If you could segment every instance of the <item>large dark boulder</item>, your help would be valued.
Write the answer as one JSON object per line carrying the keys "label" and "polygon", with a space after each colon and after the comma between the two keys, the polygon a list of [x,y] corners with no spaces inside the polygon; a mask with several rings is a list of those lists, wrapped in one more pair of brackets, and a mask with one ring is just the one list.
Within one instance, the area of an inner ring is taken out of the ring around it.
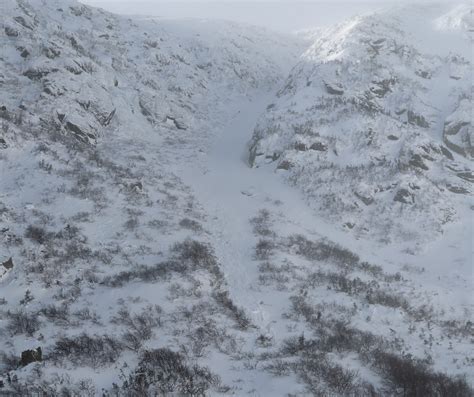
{"label": "large dark boulder", "polygon": [[20,366],[24,367],[34,362],[41,362],[42,360],[42,351],[41,347],[39,347],[35,350],[27,350],[22,352],[21,355]]}
{"label": "large dark boulder", "polygon": [[13,261],[11,256],[8,260],[0,264],[6,269],[9,270],[13,268],[14,266]]}

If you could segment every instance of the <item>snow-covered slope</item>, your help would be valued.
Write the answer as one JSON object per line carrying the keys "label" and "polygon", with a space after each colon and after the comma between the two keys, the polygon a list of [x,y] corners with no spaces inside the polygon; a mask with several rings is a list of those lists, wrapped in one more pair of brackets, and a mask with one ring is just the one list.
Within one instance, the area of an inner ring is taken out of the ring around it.
{"label": "snow-covered slope", "polygon": [[[134,21],[122,18],[72,2],[48,2],[46,7],[39,2],[17,2],[8,0],[2,3],[2,68],[2,79],[5,95],[2,111],[5,118],[20,119],[25,123],[33,123],[31,132],[46,131],[50,134],[70,134],[85,142],[94,142],[119,126],[126,134],[143,117],[153,124],[168,125],[172,128],[184,129],[201,120],[232,90],[244,92],[252,88],[268,88],[284,71],[289,59],[299,52],[295,40],[266,34],[263,30],[251,27],[240,27],[227,23],[210,23],[205,21],[192,23],[176,23],[149,21]],[[4,138],[8,141],[16,139],[13,133]]]}
{"label": "snow-covered slope", "polygon": [[304,191],[310,204],[330,219],[361,237],[376,239],[385,243],[409,241],[411,246],[438,238],[451,223],[466,221],[473,178],[471,159],[473,155],[472,94],[472,7],[462,5],[448,12],[435,6],[409,7],[358,17],[321,33],[292,71],[276,100],[270,105],[256,128],[250,149],[250,162],[254,165],[271,162],[295,185]]}
{"label": "snow-covered slope", "polygon": [[[425,395],[467,396],[472,394],[472,306],[468,241],[450,233],[425,256],[401,252],[398,245],[378,246],[347,233],[321,218],[274,170],[274,164],[249,168],[247,145],[260,114],[277,109],[283,124],[291,121],[282,104],[289,100],[290,113],[298,109],[300,96],[318,104],[346,94],[311,96],[336,85],[301,84],[301,73],[313,71],[329,54],[342,28],[337,26],[326,45],[316,34],[291,37],[252,27],[214,21],[171,21],[123,18],[67,0],[7,0],[0,2],[0,378],[0,395],[151,396],[172,393],[183,395],[399,395],[400,390]],[[448,85],[438,85],[444,119],[426,105],[400,117],[399,147],[426,144],[419,160],[430,165],[429,172],[416,174],[421,187],[444,175],[457,188],[466,186],[472,176],[466,169],[470,159],[442,145],[444,134],[456,145],[464,145],[470,125],[455,126],[468,117],[470,100],[466,100],[462,61],[452,62],[460,67],[444,73],[455,76]],[[343,53],[366,54],[356,35],[353,42],[340,43],[341,61],[324,61],[321,71],[330,75],[335,62],[351,70],[344,83],[352,94],[323,116],[362,128],[368,121],[397,125],[386,112],[360,113],[364,103],[400,103],[402,94],[418,105],[404,79],[402,93],[389,92],[382,98],[354,99],[367,81],[356,82],[357,65],[347,66]],[[334,149],[350,154],[356,141],[348,127],[344,139],[320,133],[312,151],[304,150],[290,133],[261,136],[260,147],[279,148],[297,164],[305,154],[309,168],[314,166],[314,152],[343,169]],[[427,88],[399,62],[399,54],[388,55],[377,72],[401,77],[417,84],[415,92],[433,103],[434,84]],[[443,56],[420,57],[421,64],[443,81],[436,66],[445,67]],[[450,19],[436,19],[434,33],[460,35]],[[353,158],[364,166],[371,152],[360,143]],[[390,17],[370,17],[368,21],[386,20],[387,35],[395,35]],[[432,138],[419,115],[438,123]],[[372,145],[389,157],[396,157],[396,149],[376,144]],[[304,121],[312,112],[293,114],[297,130]],[[364,18],[344,29],[366,29]],[[295,64],[288,86],[274,96]],[[368,173],[356,180],[369,186],[374,182]],[[406,182],[411,190],[414,175],[407,167]],[[319,41],[307,50],[308,37]],[[316,135],[298,134],[300,139],[314,139]],[[353,106],[353,119],[343,112]],[[260,127],[269,119],[267,112],[260,121]]]}

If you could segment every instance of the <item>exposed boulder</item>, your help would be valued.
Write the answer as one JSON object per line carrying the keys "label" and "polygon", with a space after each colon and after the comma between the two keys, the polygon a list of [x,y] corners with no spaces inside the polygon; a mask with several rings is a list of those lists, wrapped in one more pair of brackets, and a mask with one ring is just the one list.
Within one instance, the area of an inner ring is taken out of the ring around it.
{"label": "exposed boulder", "polygon": [[39,347],[35,350],[27,350],[22,352],[21,355],[20,366],[24,367],[34,362],[41,362],[42,360],[42,351],[41,347]]}
{"label": "exposed boulder", "polygon": [[82,128],[75,124],[69,121],[66,121],[65,126],[66,130],[70,131],[77,139],[85,143],[90,143],[95,140],[95,136],[94,135],[83,130]]}
{"label": "exposed boulder", "polygon": [[452,154],[448,149],[443,146],[440,146],[442,154],[450,160],[454,160],[454,158]]}
{"label": "exposed boulder", "polygon": [[397,192],[394,197],[394,201],[396,201],[405,204],[412,204],[415,202],[415,198],[413,193],[411,193],[408,189],[402,188],[397,191]]}
{"label": "exposed boulder", "polygon": [[323,151],[324,152],[328,150],[328,146],[325,143],[321,142],[314,142],[310,147],[311,150],[319,151]]}
{"label": "exposed boulder", "polygon": [[344,90],[343,90],[341,85],[332,83],[324,82],[325,87],[327,92],[328,93],[332,95],[342,95],[344,94]]}
{"label": "exposed boulder", "polygon": [[13,261],[11,256],[9,259],[1,264],[5,269],[9,270],[13,268],[14,266]]}
{"label": "exposed boulder", "polygon": [[305,144],[301,142],[297,142],[294,147],[296,151],[303,151],[303,152],[307,150],[307,148],[306,144]]}
{"label": "exposed boulder", "polygon": [[290,169],[292,165],[291,164],[288,160],[283,160],[278,164],[277,169],[288,170]]}
{"label": "exposed boulder", "polygon": [[458,172],[456,175],[460,178],[465,180],[469,182],[474,182],[474,172],[472,171],[464,171],[462,172]]}
{"label": "exposed boulder", "polygon": [[469,192],[470,191],[465,188],[460,186],[447,185],[447,189],[452,192],[458,194],[468,194]]}
{"label": "exposed boulder", "polygon": [[446,119],[443,132],[443,140],[446,146],[453,151],[466,157],[474,157],[474,148],[473,144],[474,136],[474,130],[471,119],[472,109],[472,105],[471,101],[467,99],[464,99],[459,102],[457,109]]}
{"label": "exposed boulder", "polygon": [[428,128],[431,126],[428,122],[425,118],[425,117],[410,110],[407,113],[407,117],[408,123],[418,126],[422,128]]}
{"label": "exposed boulder", "polygon": [[4,30],[6,35],[10,37],[18,37],[19,35],[19,31],[11,27],[7,26],[6,26]]}
{"label": "exposed boulder", "polygon": [[423,161],[422,157],[418,154],[414,154],[411,158],[408,164],[414,167],[419,168],[423,170],[427,170],[429,169],[428,167]]}

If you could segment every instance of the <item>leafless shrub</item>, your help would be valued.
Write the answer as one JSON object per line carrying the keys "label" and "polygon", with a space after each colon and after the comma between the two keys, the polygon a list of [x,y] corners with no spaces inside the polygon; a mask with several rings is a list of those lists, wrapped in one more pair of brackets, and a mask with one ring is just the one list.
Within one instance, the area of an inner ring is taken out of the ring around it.
{"label": "leafless shrub", "polygon": [[193,230],[191,231],[199,232],[203,229],[200,223],[194,220],[187,218],[183,218],[179,223],[180,226],[186,229]]}
{"label": "leafless shrub", "polygon": [[302,256],[309,260],[323,261],[328,260],[340,266],[352,266],[357,265],[359,261],[359,257],[350,251],[334,243],[330,243],[325,241],[311,241],[300,235],[291,235],[288,240],[288,246],[294,248],[297,254]]}
{"label": "leafless shrub", "polygon": [[53,236],[54,236],[54,233],[48,232],[43,228],[38,226],[30,225],[26,228],[24,236],[29,239],[34,241],[39,244],[43,244]]}
{"label": "leafless shrub", "polygon": [[122,391],[127,395],[133,397],[148,395],[165,395],[169,394],[188,395],[205,395],[209,388],[217,386],[220,382],[218,376],[211,373],[209,369],[195,365],[191,365],[187,363],[183,355],[172,351],[166,348],[160,349],[148,350],[143,353],[136,369],[122,385]]}
{"label": "leafless shrub", "polygon": [[158,305],[146,307],[140,314],[130,314],[127,308],[122,308],[112,320],[113,323],[126,325],[127,329],[123,337],[125,346],[135,351],[139,350],[143,342],[150,339],[152,337],[154,328],[161,325],[161,319],[162,309]]}
{"label": "leafless shrub", "polygon": [[137,229],[139,225],[139,221],[137,217],[131,217],[125,222],[124,226],[126,229],[132,231]]}
{"label": "leafless shrub", "polygon": [[73,316],[77,318],[78,320],[83,321],[91,321],[96,324],[100,324],[100,318],[97,313],[93,312],[92,313],[88,307],[85,307],[73,313]]}
{"label": "leafless shrub", "polygon": [[52,304],[44,307],[39,312],[50,321],[58,325],[66,325],[70,324],[70,315],[69,306],[64,303],[61,305],[56,305]]}
{"label": "leafless shrub", "polygon": [[259,260],[267,260],[271,256],[272,252],[275,247],[275,245],[272,240],[264,239],[260,239],[257,244],[255,248],[255,258]]}
{"label": "leafless shrub", "polygon": [[250,320],[243,309],[236,306],[230,297],[228,291],[217,291],[213,293],[213,297],[218,304],[224,308],[227,312],[235,321],[239,327],[241,329],[245,330],[249,328],[251,324]]}
{"label": "leafless shrub", "polygon": [[217,265],[216,259],[213,251],[211,247],[207,244],[195,240],[187,239],[185,241],[177,243],[173,246],[171,250],[175,255],[177,259],[191,265],[191,267],[195,269],[200,268],[208,269],[212,267]]}
{"label": "leafless shrub", "polygon": [[316,394],[321,392],[320,384],[325,383],[330,390],[337,395],[351,395],[356,391],[358,383],[358,374],[356,371],[348,370],[337,364],[330,362],[324,354],[308,354],[304,353],[302,358],[297,368],[297,372],[306,384],[310,392]]}
{"label": "leafless shrub", "polygon": [[103,279],[102,284],[113,287],[120,287],[127,283],[131,282],[134,280],[138,280],[146,282],[153,282],[162,279],[164,279],[173,273],[183,274],[188,270],[188,266],[184,263],[174,260],[166,261],[150,266],[141,265],[132,270],[120,272],[119,274],[112,276],[108,276]]}
{"label": "leafless shrub", "polygon": [[474,391],[469,386],[465,379],[461,377],[450,377],[445,374],[431,371],[430,369],[422,360],[416,359],[409,355],[401,356],[392,353],[381,351],[374,352],[373,365],[383,377],[386,388],[386,392],[391,394],[409,396],[429,396],[452,397],[461,397],[472,396]]}
{"label": "leafless shrub", "polygon": [[51,172],[53,168],[52,164],[48,163],[43,159],[38,163],[39,168],[49,173],[51,173]]}
{"label": "leafless shrub", "polygon": [[19,359],[16,355],[9,353],[4,352],[0,352],[0,366],[2,373],[8,372],[17,369],[19,365]]}
{"label": "leafless shrub", "polygon": [[9,321],[7,328],[12,336],[21,334],[25,334],[31,337],[40,327],[40,322],[36,313],[29,313],[23,310],[13,312],[7,311],[7,317]]}
{"label": "leafless shrub", "polygon": [[253,232],[257,235],[264,237],[270,237],[276,235],[271,229],[271,220],[270,213],[267,209],[263,209],[259,211],[258,215],[251,219],[250,222],[253,227]]}
{"label": "leafless shrub", "polygon": [[76,365],[83,365],[90,366],[95,368],[115,362],[123,350],[122,344],[112,337],[106,335],[100,336],[90,336],[84,333],[78,336],[68,337],[62,337],[57,340],[51,352],[46,358],[58,363],[65,359]]}

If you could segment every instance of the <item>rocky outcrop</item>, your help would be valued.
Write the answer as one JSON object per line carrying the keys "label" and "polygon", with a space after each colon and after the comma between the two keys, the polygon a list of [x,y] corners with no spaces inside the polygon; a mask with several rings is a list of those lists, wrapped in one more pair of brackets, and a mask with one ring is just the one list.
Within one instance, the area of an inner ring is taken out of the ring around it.
{"label": "rocky outcrop", "polygon": [[474,128],[472,122],[472,102],[468,99],[462,99],[456,109],[445,121],[443,133],[443,140],[446,146],[453,151],[465,157],[474,158]]}
{"label": "rocky outcrop", "polygon": [[402,188],[396,192],[396,193],[393,199],[394,201],[399,202],[403,204],[412,204],[415,202],[415,198],[413,194],[408,189]]}
{"label": "rocky outcrop", "polygon": [[[447,52],[437,46],[421,46],[413,37],[419,33],[419,22],[428,35],[439,10],[434,9],[414,25],[409,10],[398,9],[388,12],[358,17],[339,26],[318,32],[311,47],[305,52],[284,83],[276,99],[260,119],[254,131],[250,153],[251,165],[275,161],[275,168],[287,170],[281,175],[305,193],[312,206],[330,220],[346,225],[348,219],[357,218],[352,232],[372,235],[376,239],[389,223],[393,233],[401,237],[415,235],[427,241],[433,238],[433,233],[441,233],[447,223],[460,220],[454,216],[444,214],[460,214],[456,207],[462,206],[460,194],[470,190],[457,174],[471,167],[458,164],[460,154],[468,158],[473,155],[472,108],[470,89],[472,85],[468,54],[458,50]],[[454,37],[449,33],[445,39],[456,41],[456,48],[470,47],[461,34]],[[442,140],[439,128],[445,109],[457,109],[446,120]],[[421,225],[414,231],[413,218]],[[273,153],[279,153],[282,158],[273,160]],[[456,80],[448,77],[453,74],[460,77]]]}

